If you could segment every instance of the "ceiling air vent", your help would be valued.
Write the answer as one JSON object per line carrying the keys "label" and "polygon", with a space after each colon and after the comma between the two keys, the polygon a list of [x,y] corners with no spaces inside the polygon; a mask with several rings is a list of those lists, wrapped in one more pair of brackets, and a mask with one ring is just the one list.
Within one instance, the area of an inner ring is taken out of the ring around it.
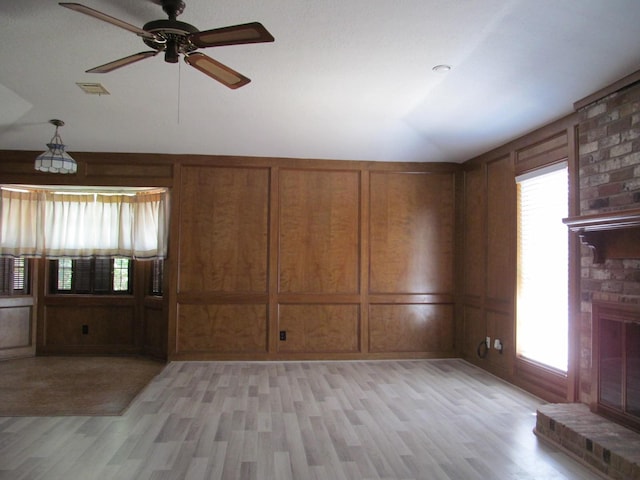
{"label": "ceiling air vent", "polygon": [[104,86],[99,83],[91,83],[75,82],[86,94],[93,95],[109,95],[110,93],[106,90]]}

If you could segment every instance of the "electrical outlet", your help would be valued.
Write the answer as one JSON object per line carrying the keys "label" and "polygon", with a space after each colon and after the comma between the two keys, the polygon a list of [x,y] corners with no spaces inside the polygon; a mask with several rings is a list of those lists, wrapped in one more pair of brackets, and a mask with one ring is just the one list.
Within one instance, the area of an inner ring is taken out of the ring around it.
{"label": "electrical outlet", "polygon": [[89,329],[88,325],[82,325],[82,334],[84,335],[88,335],[89,331]]}
{"label": "electrical outlet", "polygon": [[286,335],[287,335],[286,331],[280,331],[279,333],[279,337],[280,341],[286,341]]}

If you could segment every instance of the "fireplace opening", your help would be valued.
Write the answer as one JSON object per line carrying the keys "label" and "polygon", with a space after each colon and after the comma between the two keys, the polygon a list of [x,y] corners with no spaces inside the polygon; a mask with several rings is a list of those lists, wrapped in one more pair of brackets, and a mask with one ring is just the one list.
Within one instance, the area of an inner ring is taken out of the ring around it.
{"label": "fireplace opening", "polygon": [[593,334],[594,384],[596,388],[596,397],[591,407],[594,411],[640,433],[640,305],[630,304],[602,302],[593,302]]}

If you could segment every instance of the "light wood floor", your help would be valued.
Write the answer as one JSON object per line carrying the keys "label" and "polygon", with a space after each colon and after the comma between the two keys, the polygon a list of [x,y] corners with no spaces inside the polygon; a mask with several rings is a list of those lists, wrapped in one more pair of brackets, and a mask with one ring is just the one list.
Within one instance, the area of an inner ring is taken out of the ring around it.
{"label": "light wood floor", "polygon": [[202,479],[441,479],[445,480],[502,479],[571,479],[594,480],[599,478],[564,455],[540,443],[532,432],[538,400],[459,359],[415,361],[256,363],[184,362],[170,363],[121,417],[90,417],[0,418],[0,478],[13,480]]}

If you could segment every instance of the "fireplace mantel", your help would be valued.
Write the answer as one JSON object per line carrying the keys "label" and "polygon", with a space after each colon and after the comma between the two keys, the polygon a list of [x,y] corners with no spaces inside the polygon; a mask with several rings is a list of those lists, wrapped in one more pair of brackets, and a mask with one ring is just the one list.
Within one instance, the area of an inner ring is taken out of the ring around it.
{"label": "fireplace mantel", "polygon": [[594,264],[602,264],[608,258],[640,258],[640,209],[619,211],[571,217],[562,220],[572,231],[578,233],[582,242],[590,247],[593,251]]}

